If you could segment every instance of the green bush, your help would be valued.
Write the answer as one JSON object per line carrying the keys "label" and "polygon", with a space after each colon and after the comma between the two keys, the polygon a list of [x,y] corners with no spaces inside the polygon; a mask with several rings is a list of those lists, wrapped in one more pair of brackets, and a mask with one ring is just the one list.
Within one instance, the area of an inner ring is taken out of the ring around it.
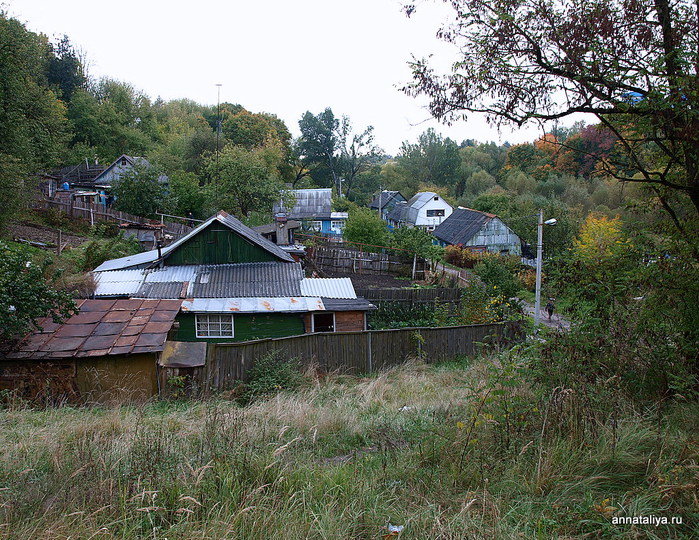
{"label": "green bush", "polygon": [[241,397],[241,403],[246,404],[260,398],[271,396],[283,390],[291,390],[300,387],[302,376],[298,359],[282,359],[279,351],[273,351],[255,360],[253,367],[249,370],[244,392]]}
{"label": "green bush", "polygon": [[474,267],[473,270],[481,279],[486,285],[497,289],[498,293],[508,298],[516,296],[521,286],[519,281],[515,273],[516,270],[508,259],[499,256],[483,257]]}

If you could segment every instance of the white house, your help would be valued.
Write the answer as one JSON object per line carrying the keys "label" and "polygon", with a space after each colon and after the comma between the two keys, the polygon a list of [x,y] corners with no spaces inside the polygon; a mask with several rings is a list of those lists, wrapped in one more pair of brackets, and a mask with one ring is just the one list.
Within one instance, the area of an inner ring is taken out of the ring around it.
{"label": "white house", "polygon": [[406,202],[398,202],[388,216],[389,224],[393,227],[419,227],[424,228],[429,231],[433,230],[452,214],[453,208],[439,195],[433,192],[419,192]]}

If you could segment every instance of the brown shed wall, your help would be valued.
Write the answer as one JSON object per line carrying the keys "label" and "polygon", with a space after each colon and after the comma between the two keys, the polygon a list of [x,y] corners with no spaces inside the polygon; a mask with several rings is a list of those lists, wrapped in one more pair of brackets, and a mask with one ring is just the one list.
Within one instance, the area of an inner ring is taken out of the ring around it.
{"label": "brown shed wall", "polygon": [[76,381],[82,400],[86,402],[96,402],[106,404],[116,404],[126,402],[143,402],[157,395],[156,353],[122,356],[118,355],[78,359]]}

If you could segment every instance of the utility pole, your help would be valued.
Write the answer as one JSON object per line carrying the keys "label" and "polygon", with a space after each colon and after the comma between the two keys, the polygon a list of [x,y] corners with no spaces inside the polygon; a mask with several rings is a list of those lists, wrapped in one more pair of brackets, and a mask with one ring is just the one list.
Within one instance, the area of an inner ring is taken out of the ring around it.
{"label": "utility pole", "polygon": [[537,248],[536,271],[535,303],[535,324],[538,325],[540,321],[541,287],[541,279],[543,247],[543,209],[541,209],[538,216],[537,233]]}
{"label": "utility pole", "polygon": [[220,183],[219,156],[219,144],[221,128],[220,107],[220,89],[223,84],[217,83],[217,117],[216,140],[216,165],[217,183]]}

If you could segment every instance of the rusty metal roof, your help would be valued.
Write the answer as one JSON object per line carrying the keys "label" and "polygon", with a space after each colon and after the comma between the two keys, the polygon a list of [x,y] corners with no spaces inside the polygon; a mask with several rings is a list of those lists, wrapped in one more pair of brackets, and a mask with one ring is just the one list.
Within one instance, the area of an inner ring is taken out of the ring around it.
{"label": "rusty metal roof", "polygon": [[35,360],[44,359],[89,357],[149,353],[162,351],[168,333],[180,308],[181,300],[99,299],[99,300],[78,300],[78,312],[62,324],[57,324],[48,319],[37,321],[41,328],[23,340],[14,352],[9,354],[7,358]]}
{"label": "rusty metal roof", "polygon": [[275,313],[282,312],[291,313],[298,312],[321,311],[325,310],[323,302],[320,298],[300,297],[274,297],[260,298],[242,297],[240,298],[199,298],[184,300],[182,306],[182,312],[205,313]]}

